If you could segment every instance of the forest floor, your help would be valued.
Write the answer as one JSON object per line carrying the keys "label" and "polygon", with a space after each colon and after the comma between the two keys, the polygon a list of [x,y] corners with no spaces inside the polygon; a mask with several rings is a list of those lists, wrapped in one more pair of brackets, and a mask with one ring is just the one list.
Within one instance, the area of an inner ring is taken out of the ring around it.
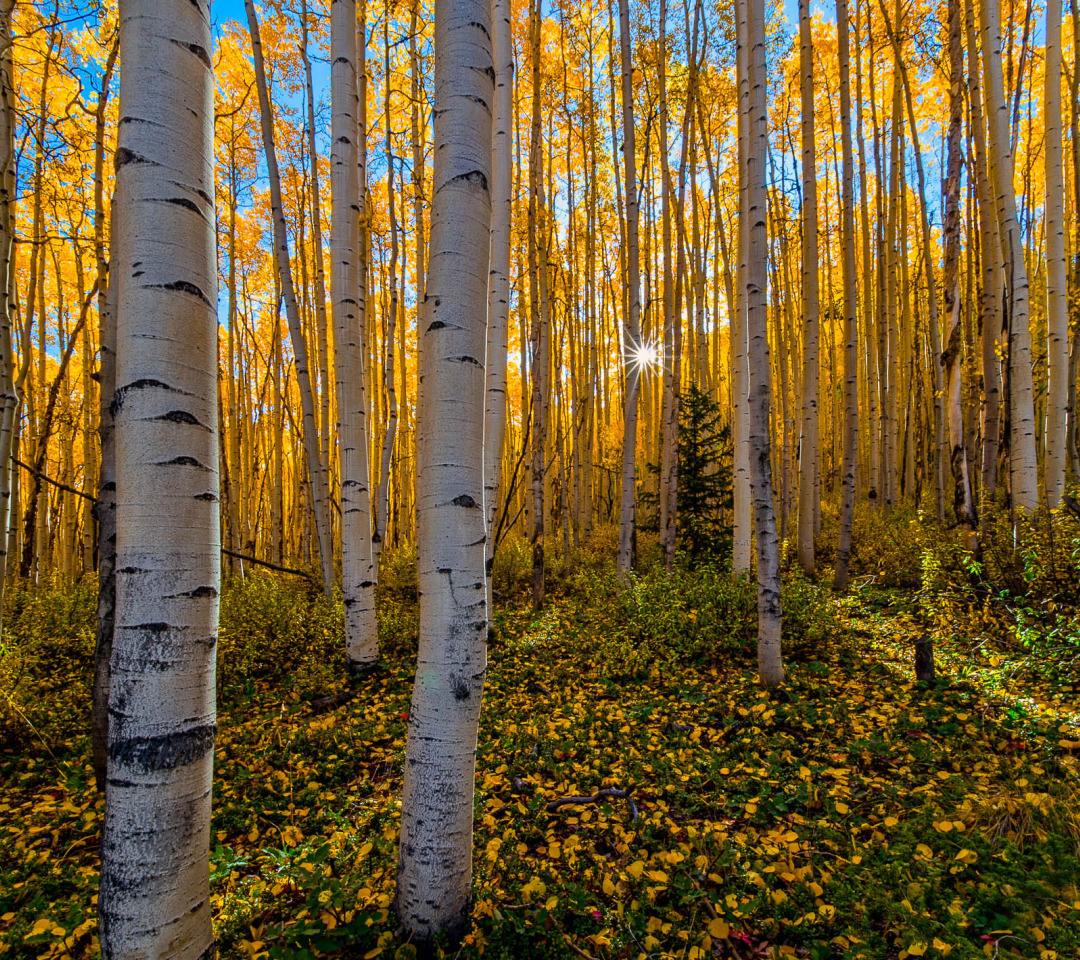
{"label": "forest floor", "polygon": [[[1075,686],[1012,673],[1010,660],[950,639],[936,642],[940,679],[930,686],[912,681],[912,638],[921,627],[906,595],[867,587],[847,601],[828,600],[836,627],[788,659],[788,681],[771,697],[758,685],[749,653],[688,663],[641,664],[618,654],[635,639],[582,596],[556,596],[540,615],[522,607],[500,610],[490,660],[478,751],[473,914],[466,941],[447,956],[506,958],[866,957],[1080,957],[1080,700]],[[307,644],[287,675],[263,674],[252,665],[223,678],[216,758],[211,889],[222,958],[411,957],[414,949],[395,940],[391,908],[412,661],[407,644],[391,645],[380,670],[358,682],[355,698],[319,713],[311,707],[314,697],[347,690],[316,644]],[[98,842],[102,808],[88,765],[86,629],[26,677],[25,718],[38,717],[36,733],[0,750],[0,957],[94,957]],[[607,788],[629,791],[629,800],[614,796],[547,809],[558,798],[591,796]],[[404,606],[383,628],[408,632],[416,614]],[[273,585],[250,608],[252,617],[290,588]],[[298,597],[289,622],[303,622],[306,599]],[[240,656],[223,631],[222,657]],[[314,628],[329,643],[334,632],[316,618]],[[688,623],[700,616],[692,605],[677,612]]]}

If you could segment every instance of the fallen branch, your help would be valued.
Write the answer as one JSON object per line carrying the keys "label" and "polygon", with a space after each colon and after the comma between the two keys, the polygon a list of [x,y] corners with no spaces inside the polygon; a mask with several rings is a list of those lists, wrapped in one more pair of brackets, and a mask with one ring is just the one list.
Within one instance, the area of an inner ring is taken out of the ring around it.
{"label": "fallen branch", "polygon": [[562,806],[571,805],[581,805],[597,803],[604,799],[625,800],[632,815],[632,822],[636,822],[639,817],[638,809],[631,795],[634,788],[621,789],[612,787],[602,789],[591,796],[571,796],[559,798],[549,802],[546,806],[547,812],[557,812]]}

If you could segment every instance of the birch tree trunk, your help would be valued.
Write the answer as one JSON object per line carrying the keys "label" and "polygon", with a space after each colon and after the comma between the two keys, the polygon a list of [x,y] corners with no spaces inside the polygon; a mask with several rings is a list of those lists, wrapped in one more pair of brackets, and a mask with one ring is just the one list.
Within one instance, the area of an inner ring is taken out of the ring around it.
{"label": "birch tree trunk", "polygon": [[[383,379],[387,408],[387,427],[384,435],[379,466],[379,480],[372,536],[376,568],[388,531],[390,507],[389,489],[392,455],[398,428],[398,405],[394,376],[394,339],[400,303],[397,282],[399,248],[396,206],[394,156],[392,151],[391,92],[388,81],[385,93],[385,140],[387,163],[387,206],[390,230],[390,258],[388,274],[388,306],[384,346]],[[385,77],[390,78],[389,10],[388,6],[384,20],[385,62]]]}
{"label": "birch tree trunk", "polygon": [[622,362],[625,378],[624,403],[624,430],[622,454],[617,569],[620,576],[625,577],[632,569],[635,551],[636,495],[636,441],[640,379],[640,367],[634,360],[641,343],[640,313],[639,208],[637,183],[633,93],[633,75],[628,0],[619,0],[624,179],[626,214],[626,258],[627,310],[623,327]]}
{"label": "birch tree trunk", "polygon": [[[1001,264],[1001,246],[997,220],[988,177],[986,140],[982,107],[983,99],[978,62],[974,9],[975,0],[965,0],[966,37],[969,55],[968,94],[971,105],[971,124],[974,146],[974,166],[971,175],[975,178],[978,201],[982,278],[980,297],[980,354],[982,381],[982,446],[980,507],[992,503],[996,494],[1000,429],[1001,381],[998,358],[1002,325],[1001,312],[1004,291]],[[983,508],[984,520],[989,513]]]}
{"label": "birch tree trunk", "polygon": [[856,474],[858,435],[858,347],[854,201],[854,163],[851,130],[851,115],[849,33],[847,0],[838,0],[836,13],[837,21],[842,152],[843,156],[842,197],[843,288],[844,298],[844,417],[842,485],[837,552],[834,584],[837,591],[847,591],[852,523],[856,493]]}
{"label": "birch tree trunk", "polygon": [[768,263],[766,158],[767,154],[767,89],[765,19],[764,0],[740,0],[747,8],[747,37],[749,77],[748,148],[743,174],[747,184],[747,204],[749,239],[746,278],[746,294],[749,365],[749,429],[750,467],[756,535],[758,584],[758,659],[760,680],[770,687],[784,680],[781,648],[780,556],[774,507],[770,444],[770,412],[771,396],[769,347],[767,331],[767,277]]}
{"label": "birch tree trunk", "polygon": [[818,325],[819,297],[818,283],[817,192],[816,188],[817,170],[814,113],[813,49],[809,0],[799,0],[802,127],[803,234],[802,239],[802,301],[804,332],[803,337],[802,424],[798,524],[798,555],[800,566],[808,575],[814,572],[814,521],[819,452],[818,427],[819,422],[818,399],[819,390]]}
{"label": "birch tree trunk", "polygon": [[1008,109],[1005,99],[1002,69],[1000,23],[997,0],[981,0],[985,94],[987,109],[989,167],[1007,262],[1005,269],[1008,290],[1009,358],[1008,368],[1009,410],[1009,464],[1013,505],[1023,511],[1034,512],[1039,508],[1029,317],[1029,285],[1021,235],[1016,213],[1016,202],[1013,181],[1013,159],[1010,143]]}
{"label": "birch tree trunk", "polygon": [[950,107],[947,137],[947,172],[945,188],[944,236],[945,240],[944,299],[947,318],[947,333],[941,359],[944,370],[949,441],[949,459],[953,481],[953,501],[956,520],[964,529],[967,548],[974,549],[977,524],[965,436],[962,400],[962,339],[960,268],[961,243],[960,230],[960,187],[962,156],[961,130],[963,113],[963,50],[961,40],[960,0],[947,0],[950,95]]}
{"label": "birch tree trunk", "polygon": [[362,340],[366,304],[360,282],[361,232],[361,192],[358,147],[363,135],[358,124],[359,107],[357,10],[355,0],[335,0],[331,8],[331,192],[331,285],[335,370],[337,384],[342,546],[342,584],[345,615],[346,660],[351,673],[368,671],[379,659],[375,603],[371,519]]}
{"label": "birch tree trunk", "polygon": [[116,171],[125,238],[116,261],[118,283],[116,390],[116,619],[110,678],[108,767],[99,904],[101,949],[104,958],[205,958],[213,955],[209,871],[212,766],[216,727],[215,666],[220,560],[218,480],[216,256],[213,196],[214,105],[209,3],[168,0],[124,0],[120,12],[122,82]]}
{"label": "birch tree trunk", "polygon": [[419,431],[423,436],[418,467],[418,568],[420,600],[419,646],[416,677],[409,715],[395,909],[404,934],[424,947],[441,931],[456,939],[466,930],[472,889],[472,841],[476,742],[486,666],[485,514],[483,508],[485,348],[491,215],[492,110],[494,95],[490,0],[435,0],[435,155],[430,247],[422,349],[424,394]]}
{"label": "birch tree trunk", "polygon": [[486,397],[484,451],[484,486],[486,525],[486,561],[487,605],[489,630],[493,622],[492,575],[495,551],[495,518],[500,495],[502,451],[506,427],[507,403],[507,346],[509,313],[512,206],[512,143],[514,60],[509,0],[493,0],[493,58],[496,71],[492,155],[492,218],[488,296],[488,319],[486,353]]}
{"label": "birch tree trunk", "polygon": [[[1061,84],[1061,0],[1048,0],[1046,21],[1045,108],[1045,217],[1047,272],[1046,280],[1047,310],[1048,393],[1046,413],[1045,472],[1046,503],[1049,510],[1061,506],[1066,472],[1066,438],[1069,377],[1067,277],[1065,251],[1064,204],[1064,181],[1062,151]],[[1080,144],[1073,142],[1073,151],[1080,149]],[[1077,40],[1074,36],[1074,58]],[[1073,71],[1079,67],[1074,61]]]}
{"label": "birch tree trunk", "polygon": [[540,68],[541,20],[538,0],[530,5],[531,115],[529,164],[530,184],[528,210],[530,342],[531,418],[531,497],[532,603],[536,610],[541,606],[545,591],[545,509],[548,501],[545,494],[547,424],[549,307],[548,285],[547,220],[544,198],[543,171],[543,143],[541,133],[541,97]]}
{"label": "birch tree trunk", "polygon": [[253,0],[244,0],[252,46],[252,57],[260,107],[260,123],[271,197],[275,254],[294,357],[294,365],[301,396],[303,438],[324,590],[327,597],[331,596],[334,578],[333,559],[330,530],[327,472],[321,456],[308,354],[293,280],[282,200],[280,178],[274,141],[273,115],[269,97],[258,21]]}
{"label": "birch tree trunk", "polygon": [[11,459],[19,402],[14,379],[15,362],[12,328],[17,307],[11,295],[14,285],[14,218],[17,188],[14,149],[14,84],[11,34],[14,0],[0,0],[0,264],[2,268],[0,294],[0,614],[2,609],[7,558],[7,533],[11,511]]}
{"label": "birch tree trunk", "polygon": [[331,392],[329,385],[329,366],[322,224],[321,181],[315,135],[314,99],[311,64],[308,54],[307,5],[305,0],[301,0],[300,18],[302,31],[300,50],[304,69],[306,101],[306,139],[311,180],[311,208],[314,261],[313,265],[318,367],[319,373],[320,429],[321,445],[320,456],[323,469],[329,471],[329,457]]}
{"label": "birch tree trunk", "polygon": [[[736,244],[738,252],[731,332],[733,475],[733,574],[738,575],[750,569],[752,560],[752,512],[749,435],[748,375],[748,346],[746,281],[749,223],[746,176],[739,175],[739,213]],[[738,96],[738,160],[740,172],[746,168],[749,137],[748,113],[749,79],[746,2],[740,0],[736,3]]]}

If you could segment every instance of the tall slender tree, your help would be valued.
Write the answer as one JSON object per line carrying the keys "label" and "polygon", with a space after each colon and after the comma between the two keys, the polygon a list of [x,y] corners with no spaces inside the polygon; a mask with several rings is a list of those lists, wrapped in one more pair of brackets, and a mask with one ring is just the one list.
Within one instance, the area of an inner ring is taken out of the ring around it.
{"label": "tall slender tree", "polygon": [[847,590],[852,526],[857,486],[856,474],[858,437],[858,372],[857,281],[855,249],[854,190],[854,162],[851,131],[850,50],[847,0],[837,0],[836,14],[837,20],[841,135],[843,172],[842,177],[842,255],[844,330],[844,415],[842,483],[837,553],[834,584],[838,591]]}
{"label": "tall slender tree", "polygon": [[495,92],[491,40],[491,0],[435,0],[435,159],[422,357],[425,394],[418,426],[423,437],[418,468],[418,570],[421,601],[417,669],[409,716],[395,908],[403,930],[415,943],[428,944],[440,931],[456,937],[464,932],[471,896],[473,809],[477,734],[486,667],[485,515],[483,510],[484,368],[491,218],[492,109]]}
{"label": "tall slender tree", "polygon": [[210,8],[204,0],[124,0],[120,10],[122,83],[117,168],[117,217],[125,222],[122,245],[114,257],[118,285],[116,388],[116,607],[109,703],[108,767],[98,912],[102,955],[110,960],[165,956],[195,960],[213,955],[208,859],[216,715],[214,682],[220,567],[218,476],[216,264],[213,156],[213,80]]}
{"label": "tall slender tree", "polygon": [[766,162],[768,145],[766,44],[764,0],[740,0],[746,6],[748,87],[748,146],[743,174],[747,187],[748,242],[746,280],[746,299],[748,339],[750,476],[752,485],[757,554],[758,597],[758,657],[760,678],[767,686],[777,685],[785,679],[781,653],[782,610],[780,592],[780,557],[773,494],[770,440],[771,372],[767,325],[767,285],[768,251]]}
{"label": "tall slender tree", "polygon": [[623,326],[622,347],[622,363],[624,370],[624,413],[619,516],[619,537],[617,567],[620,576],[627,576],[634,563],[636,512],[636,466],[638,403],[641,374],[640,353],[641,345],[640,312],[639,207],[637,180],[632,51],[628,0],[619,0],[619,14],[624,180],[626,219],[626,313]]}
{"label": "tall slender tree", "polygon": [[486,360],[486,400],[484,450],[485,462],[486,560],[488,615],[490,624],[493,609],[492,574],[496,546],[495,519],[501,488],[502,451],[506,429],[507,405],[507,346],[509,311],[512,210],[512,158],[513,89],[515,68],[509,0],[493,0],[493,54],[496,73],[492,157],[492,225],[491,229]]}
{"label": "tall slender tree", "polygon": [[361,289],[360,268],[361,246],[361,199],[359,150],[363,135],[358,121],[360,112],[357,58],[363,26],[358,30],[356,0],[334,0],[331,9],[331,177],[332,199],[331,236],[331,286],[338,407],[342,549],[342,584],[345,614],[346,659],[351,672],[361,672],[371,668],[379,657],[374,593],[375,581],[371,524],[370,493],[365,412],[365,370],[362,339],[366,303]]}
{"label": "tall slender tree", "polygon": [[270,100],[258,20],[253,0],[245,0],[255,79],[260,108],[260,124],[271,198],[274,246],[278,277],[293,349],[294,367],[300,391],[303,428],[303,439],[324,591],[327,596],[331,596],[334,577],[329,510],[327,470],[321,455],[315,409],[315,402],[307,348],[293,276],[274,133],[274,117]]}
{"label": "tall slender tree", "polygon": [[817,175],[814,110],[814,54],[809,0],[799,0],[799,11],[802,124],[801,129],[803,206],[802,269],[803,360],[802,383],[802,429],[799,460],[800,472],[798,527],[798,554],[800,566],[808,575],[814,571],[814,524],[815,502],[818,494],[819,420],[818,400],[819,386],[819,360],[818,356],[819,318]]}
{"label": "tall slender tree", "polygon": [[[1068,298],[1065,247],[1064,180],[1062,157],[1061,74],[1061,0],[1048,0],[1046,19],[1045,111],[1045,205],[1048,387],[1045,421],[1045,480],[1046,502],[1049,509],[1059,508],[1064,492],[1067,454],[1066,443],[1069,384],[1068,329]],[[1078,69],[1074,36],[1074,72]],[[1080,144],[1073,143],[1073,151],[1080,149]]]}

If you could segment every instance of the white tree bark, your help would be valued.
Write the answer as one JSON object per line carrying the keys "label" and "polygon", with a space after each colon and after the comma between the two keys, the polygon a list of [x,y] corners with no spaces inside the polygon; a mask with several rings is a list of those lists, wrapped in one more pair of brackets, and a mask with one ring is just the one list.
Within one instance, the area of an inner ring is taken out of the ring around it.
{"label": "white tree bark", "polygon": [[216,726],[214,678],[220,568],[218,476],[216,264],[213,155],[213,79],[209,4],[202,0],[122,0],[120,18],[123,76],[116,169],[125,239],[116,264],[118,289],[116,392],[117,548],[115,636],[112,650],[108,768],[99,907],[101,948],[104,958],[207,958],[214,954],[209,893],[209,862],[212,766]]}
{"label": "white tree bark", "polygon": [[329,502],[327,470],[321,456],[308,354],[293,279],[274,137],[273,116],[266,77],[259,26],[253,0],[244,0],[251,40],[253,65],[260,107],[260,123],[271,197],[274,245],[279,277],[293,351],[295,370],[300,389],[303,427],[303,442],[307,464],[324,591],[328,597],[332,592],[334,576],[329,514]]}
{"label": "white tree bark", "polygon": [[[752,507],[749,436],[749,392],[746,275],[749,242],[747,184],[745,176],[740,176],[739,191],[739,214],[737,234],[737,276],[731,332],[733,475],[733,573],[737,575],[750,569],[752,561]],[[748,106],[749,102],[749,80],[746,3],[736,3],[738,98],[738,159],[740,172],[745,169],[749,144]]]}
{"label": "white tree bark", "polygon": [[[19,401],[15,386],[12,323],[16,305],[11,301],[12,275],[14,268],[14,213],[17,189],[14,150],[14,90],[11,33],[14,0],[0,0],[0,270],[0,404],[0,525],[0,531],[8,531],[11,505],[11,458]],[[7,538],[4,534],[0,539],[0,609],[2,609],[5,578],[2,573],[7,569]]]}
{"label": "white tree bark", "polygon": [[1017,218],[1008,112],[1004,94],[998,0],[981,0],[985,94],[987,109],[989,167],[1006,257],[1005,273],[1009,299],[1009,395],[1010,417],[1009,458],[1012,500],[1015,507],[1032,513],[1039,508],[1029,316],[1029,287],[1022,240]]}
{"label": "white tree bark", "polygon": [[496,544],[494,526],[500,491],[502,452],[506,426],[506,393],[512,210],[512,145],[514,62],[509,0],[493,0],[493,54],[496,73],[492,158],[492,218],[488,297],[488,320],[486,354],[486,398],[484,452],[484,485],[486,524],[486,577],[489,626],[493,615],[492,574]]}
{"label": "white tree bark", "polygon": [[624,432],[621,468],[620,517],[617,569],[620,576],[627,576],[634,562],[636,506],[636,444],[640,366],[633,360],[640,343],[639,203],[637,189],[636,154],[633,95],[633,75],[628,0],[619,0],[622,108],[627,254],[627,313],[623,327],[622,361],[625,373],[624,416]]}
{"label": "white tree bark", "polygon": [[804,333],[802,392],[802,429],[799,464],[800,470],[798,525],[798,559],[803,571],[810,575],[815,567],[814,536],[815,501],[818,493],[819,371],[818,342],[819,337],[818,226],[816,180],[817,174],[814,109],[813,49],[809,0],[799,0],[802,127],[803,234],[802,239],[802,298]]}
{"label": "white tree bark", "polygon": [[842,221],[844,316],[844,412],[842,486],[837,553],[834,584],[838,591],[847,590],[853,514],[857,487],[856,471],[858,438],[858,379],[857,272],[855,252],[854,187],[854,163],[851,128],[849,32],[847,0],[837,0],[836,15],[837,19],[842,155]]}
{"label": "white tree bark", "polygon": [[492,110],[494,94],[490,0],[435,0],[435,79],[433,204],[422,348],[424,395],[418,427],[423,437],[418,466],[418,567],[420,602],[419,648],[407,743],[395,909],[404,934],[423,945],[443,931],[456,938],[466,927],[471,896],[473,812],[476,741],[486,667],[485,515],[483,505],[485,350],[491,215]]}
{"label": "white tree bark", "polygon": [[770,432],[771,389],[769,345],[767,331],[767,283],[768,259],[766,159],[767,155],[767,80],[764,0],[742,0],[747,10],[747,64],[749,69],[748,146],[744,175],[747,183],[748,245],[746,287],[749,375],[749,426],[750,470],[756,535],[758,588],[758,655],[760,680],[769,687],[781,683],[784,678],[781,650],[782,607],[780,593],[780,555],[773,496]]}
{"label": "white tree bark", "polygon": [[1061,80],[1061,0],[1048,0],[1046,27],[1045,104],[1045,213],[1046,217],[1048,394],[1046,412],[1045,473],[1046,502],[1049,510],[1061,506],[1066,472],[1066,442],[1068,391],[1068,316],[1064,213],[1064,182],[1062,153]]}
{"label": "white tree bark", "polygon": [[359,92],[357,71],[358,37],[356,0],[334,0],[331,7],[331,187],[332,191],[331,232],[331,287],[338,422],[342,544],[342,583],[345,618],[346,661],[351,672],[361,672],[371,668],[379,658],[375,604],[367,438],[365,409],[364,359],[361,347],[365,305],[360,284],[360,223],[362,207],[358,150],[363,136],[358,124]]}

